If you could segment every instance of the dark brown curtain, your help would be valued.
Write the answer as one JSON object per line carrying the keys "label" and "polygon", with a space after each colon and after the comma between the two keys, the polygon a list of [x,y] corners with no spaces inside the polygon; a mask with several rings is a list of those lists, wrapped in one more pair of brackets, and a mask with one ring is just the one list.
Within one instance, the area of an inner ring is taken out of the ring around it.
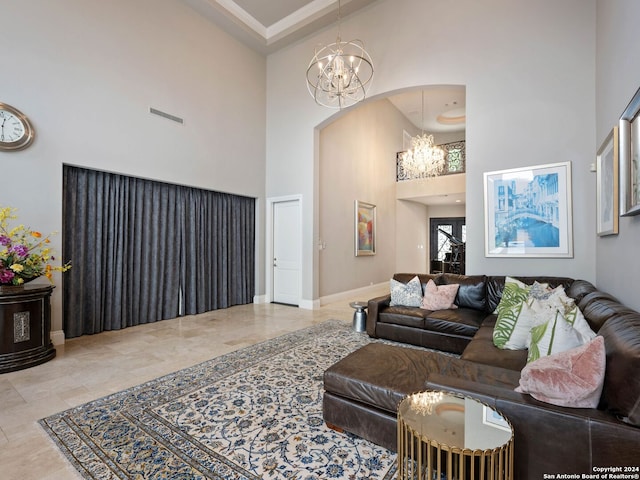
{"label": "dark brown curtain", "polygon": [[184,314],[194,314],[225,307],[252,302],[254,293],[255,227],[255,199],[75,167],[63,166],[63,257],[74,265],[65,275],[63,287],[63,308],[65,336],[69,338],[171,318]]}

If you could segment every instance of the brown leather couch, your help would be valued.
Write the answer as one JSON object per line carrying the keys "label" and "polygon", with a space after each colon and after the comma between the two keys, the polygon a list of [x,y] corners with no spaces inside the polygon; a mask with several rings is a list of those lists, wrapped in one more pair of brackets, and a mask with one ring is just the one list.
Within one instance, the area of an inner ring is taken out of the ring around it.
{"label": "brown leather couch", "polygon": [[[387,340],[372,342],[333,365],[324,374],[323,414],[327,425],[353,433],[391,450],[396,450],[397,406],[407,394],[427,389],[437,389],[460,393],[476,398],[495,408],[509,419],[514,428],[516,478],[524,480],[543,479],[545,474],[594,474],[596,467],[640,467],[640,313],[624,306],[609,294],[599,291],[588,281],[559,277],[516,277],[528,284],[536,280],[555,286],[563,284],[567,294],[575,300],[593,330],[604,338],[607,360],[604,386],[599,407],[595,409],[579,409],[554,406],[513,391],[519,382],[520,371],[526,363],[526,352],[501,350],[493,345],[492,334],[496,316],[492,313],[499,302],[504,284],[504,276],[462,276],[451,274],[419,275],[423,284],[432,277],[436,284],[457,283],[461,284],[455,303],[460,308],[436,312],[389,306],[390,295],[370,300],[366,332],[371,336]],[[396,279],[407,282],[415,274],[395,274]],[[441,350],[432,352],[412,345]]]}

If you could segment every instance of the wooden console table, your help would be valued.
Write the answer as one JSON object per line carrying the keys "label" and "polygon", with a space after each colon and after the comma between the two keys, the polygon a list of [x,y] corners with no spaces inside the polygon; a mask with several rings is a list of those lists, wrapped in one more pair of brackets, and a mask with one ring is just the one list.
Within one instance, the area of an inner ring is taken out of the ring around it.
{"label": "wooden console table", "polygon": [[54,287],[50,285],[27,284],[20,288],[12,288],[0,287],[0,374],[23,369],[38,365],[50,360],[55,357],[56,353],[50,338],[51,319],[50,314],[50,296]]}

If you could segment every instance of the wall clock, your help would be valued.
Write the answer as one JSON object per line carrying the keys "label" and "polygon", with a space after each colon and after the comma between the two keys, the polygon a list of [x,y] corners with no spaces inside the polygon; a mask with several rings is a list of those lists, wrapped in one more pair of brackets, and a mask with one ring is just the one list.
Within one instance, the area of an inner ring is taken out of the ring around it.
{"label": "wall clock", "polygon": [[7,104],[0,102],[0,151],[17,151],[28,147],[33,142],[35,134],[34,130],[28,118],[21,112],[17,109]]}

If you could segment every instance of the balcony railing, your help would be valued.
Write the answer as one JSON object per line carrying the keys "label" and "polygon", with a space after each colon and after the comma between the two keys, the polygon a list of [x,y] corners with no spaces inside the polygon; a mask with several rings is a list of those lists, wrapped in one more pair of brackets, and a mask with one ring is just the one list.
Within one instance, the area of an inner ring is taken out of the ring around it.
{"label": "balcony railing", "polygon": [[[461,173],[465,173],[466,163],[466,154],[465,141],[458,142],[452,142],[439,145],[445,152],[446,163],[445,164],[445,171],[440,175],[445,175]],[[398,181],[413,180],[422,178],[426,178],[426,175],[412,175],[404,171],[402,159],[404,152],[398,152],[396,156],[396,180]]]}

